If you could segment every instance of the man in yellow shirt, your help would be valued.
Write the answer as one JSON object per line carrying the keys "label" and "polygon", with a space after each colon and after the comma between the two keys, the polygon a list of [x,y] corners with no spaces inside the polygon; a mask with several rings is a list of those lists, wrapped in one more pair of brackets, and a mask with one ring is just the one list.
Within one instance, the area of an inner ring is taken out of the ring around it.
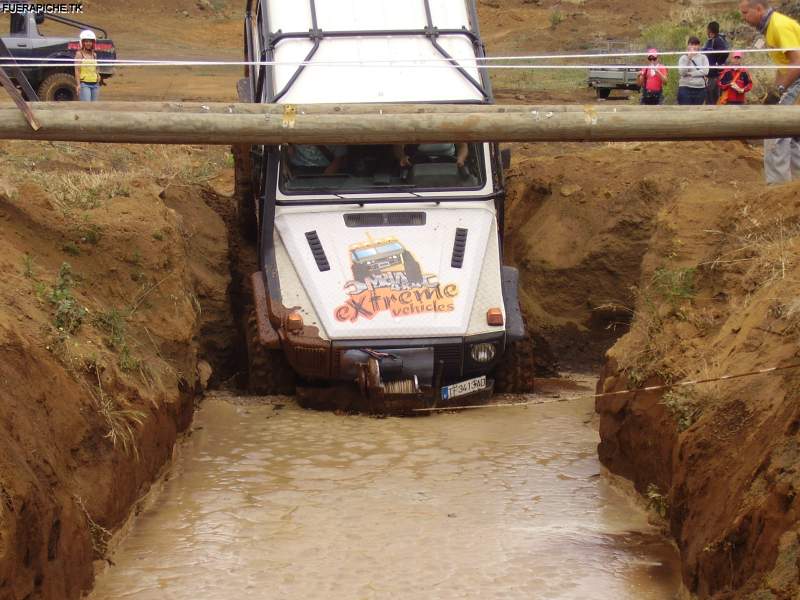
{"label": "man in yellow shirt", "polygon": [[[783,105],[795,105],[800,95],[800,23],[788,16],[774,10],[770,5],[769,0],[741,0],[740,9],[744,20],[750,25],[759,29],[764,36],[768,47],[774,49],[770,54],[771,59],[780,67],[775,78],[775,88],[768,94],[768,102],[772,99]],[[800,180],[800,138],[765,140],[765,176],[768,184],[782,183],[793,180]]]}

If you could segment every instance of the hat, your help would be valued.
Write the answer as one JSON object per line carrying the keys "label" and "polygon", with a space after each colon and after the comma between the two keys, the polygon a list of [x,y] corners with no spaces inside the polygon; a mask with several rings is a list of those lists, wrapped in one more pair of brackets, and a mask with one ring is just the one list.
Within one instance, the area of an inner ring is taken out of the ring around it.
{"label": "hat", "polygon": [[654,48],[650,48],[647,52],[647,56],[648,58],[653,57],[658,58],[658,50]]}
{"label": "hat", "polygon": [[732,53],[731,57],[733,58],[737,58],[741,59],[743,56],[743,52],[741,51],[736,51]]}

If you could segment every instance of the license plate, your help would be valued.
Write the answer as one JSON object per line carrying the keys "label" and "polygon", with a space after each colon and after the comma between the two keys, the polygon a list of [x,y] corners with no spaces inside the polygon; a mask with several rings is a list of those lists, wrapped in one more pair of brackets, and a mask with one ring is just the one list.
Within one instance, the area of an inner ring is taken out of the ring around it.
{"label": "license plate", "polygon": [[472,379],[442,388],[442,399],[447,400],[468,395],[487,388],[487,376],[483,376],[478,378]]}

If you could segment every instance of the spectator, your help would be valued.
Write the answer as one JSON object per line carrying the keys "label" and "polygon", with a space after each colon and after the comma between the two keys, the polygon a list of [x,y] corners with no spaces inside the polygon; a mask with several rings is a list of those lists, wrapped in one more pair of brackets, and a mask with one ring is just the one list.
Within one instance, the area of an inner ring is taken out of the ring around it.
{"label": "spectator", "polygon": [[703,52],[710,52],[706,55],[711,68],[708,74],[707,96],[706,103],[710,105],[718,104],[720,89],[718,82],[722,70],[714,67],[722,67],[727,63],[729,56],[729,52],[722,52],[728,50],[728,45],[725,39],[720,34],[720,26],[718,22],[713,21],[708,24],[707,31],[708,40],[702,48]]}
{"label": "spectator", "polygon": [[[770,54],[771,60],[781,67],[776,74],[774,89],[770,91],[764,103],[772,104],[795,105],[800,94],[800,24],[795,20],[771,8],[769,0],[741,0],[740,9],[744,20],[750,25],[759,29],[765,37],[767,46],[774,49]],[[765,177],[768,184],[775,184],[800,179],[800,137],[769,140],[765,140]]]}
{"label": "spectator", "polygon": [[700,39],[694,36],[689,38],[688,43],[687,53],[679,58],[679,72],[680,76],[678,94],[678,105],[703,105],[706,100],[706,92],[707,78],[709,71],[709,62],[707,57],[700,53]]}
{"label": "spectator", "polygon": [[720,97],[718,103],[722,105],[741,105],[746,104],[746,94],[753,89],[753,82],[747,69],[741,65],[743,54],[739,51],[735,51],[731,56],[732,65],[723,70],[719,80],[719,87],[721,91]]}
{"label": "spectator", "polygon": [[667,82],[668,74],[666,67],[660,63],[657,49],[652,48],[648,50],[647,57],[649,66],[642,69],[639,73],[637,79],[639,85],[642,91],[641,96],[641,104],[648,105],[660,105],[662,100],[664,84]]}
{"label": "spectator", "polygon": [[99,89],[101,82],[100,76],[97,70],[97,58],[95,50],[96,40],[96,36],[93,31],[87,29],[80,32],[80,48],[76,51],[74,71],[75,71],[76,89],[80,101],[98,101]]}

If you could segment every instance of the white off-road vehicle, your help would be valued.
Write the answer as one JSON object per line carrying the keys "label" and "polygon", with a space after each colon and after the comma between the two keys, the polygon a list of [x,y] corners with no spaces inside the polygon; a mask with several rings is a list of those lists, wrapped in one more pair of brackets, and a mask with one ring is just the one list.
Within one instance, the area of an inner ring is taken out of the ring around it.
{"label": "white off-road vehicle", "polygon": [[[504,198],[501,151],[493,144],[364,145],[357,139],[346,145],[235,146],[238,213],[245,229],[257,237],[260,270],[252,276],[254,309],[249,347],[251,388],[267,392],[279,392],[289,368],[297,377],[301,400],[307,404],[379,412],[406,412],[418,407],[472,403],[491,394],[498,369],[505,369],[504,387],[528,387],[533,377],[532,347],[526,336],[517,296],[517,270],[502,265]],[[268,63],[248,69],[238,88],[241,102],[284,104],[287,120],[313,104],[452,103],[490,104],[493,100],[488,73],[475,58],[484,56],[474,0],[248,0],[244,32],[246,60]],[[506,352],[515,341],[523,344],[513,353]]]}

